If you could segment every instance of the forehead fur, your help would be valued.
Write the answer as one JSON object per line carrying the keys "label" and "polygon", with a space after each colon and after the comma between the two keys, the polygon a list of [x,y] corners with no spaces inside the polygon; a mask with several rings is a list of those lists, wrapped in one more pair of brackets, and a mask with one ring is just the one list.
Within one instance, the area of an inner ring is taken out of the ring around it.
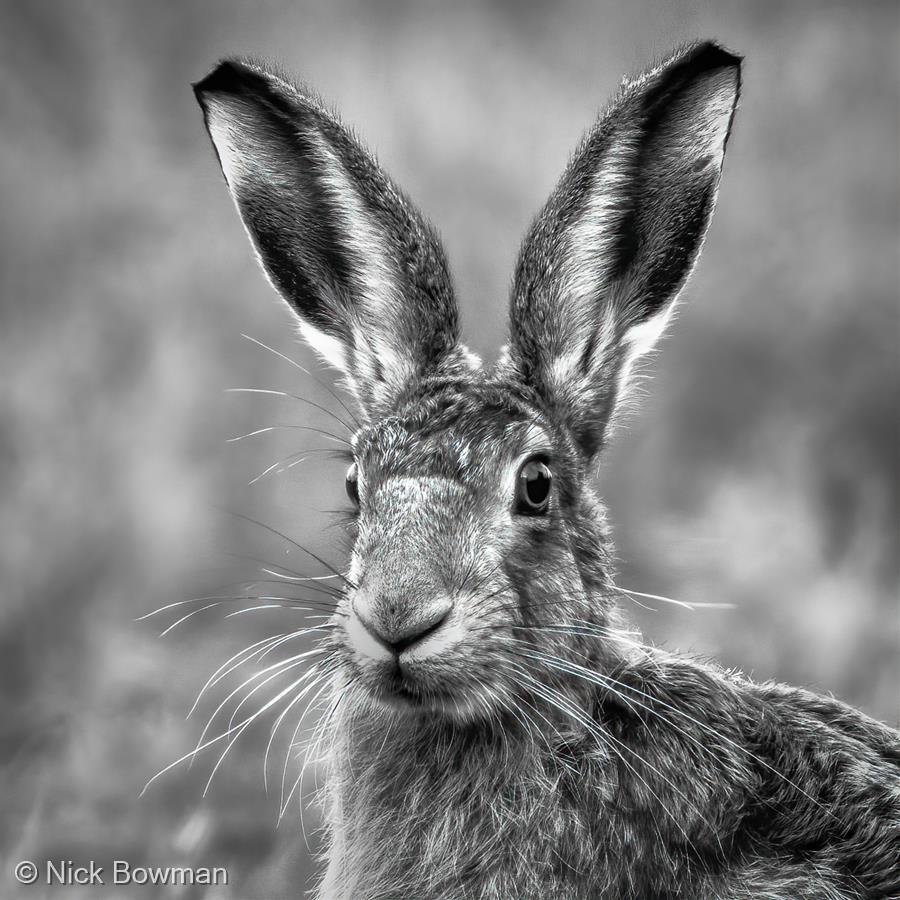
{"label": "forehead fur", "polygon": [[499,455],[514,456],[524,452],[537,452],[558,444],[555,429],[539,407],[513,386],[470,379],[434,379],[420,386],[394,414],[371,423],[359,431],[353,441],[354,453],[363,465],[375,465],[384,474],[435,474],[462,480],[467,473]]}

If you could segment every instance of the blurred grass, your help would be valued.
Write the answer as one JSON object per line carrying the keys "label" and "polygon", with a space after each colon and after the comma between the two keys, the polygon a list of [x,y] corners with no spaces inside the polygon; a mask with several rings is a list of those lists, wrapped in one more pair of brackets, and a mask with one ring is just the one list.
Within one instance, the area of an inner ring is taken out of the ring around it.
{"label": "blurred grass", "polygon": [[221,512],[223,508],[252,514],[339,559],[340,551],[320,512],[340,504],[341,466],[315,461],[247,488],[252,476],[298,447],[296,434],[224,445],[224,438],[275,421],[302,421],[308,411],[222,391],[229,386],[279,388],[327,398],[293,369],[238,337],[244,331],[312,365],[254,264],[220,178],[189,89],[218,56],[238,52],[276,60],[326,93],[437,224],[447,241],[472,346],[490,356],[502,339],[506,292],[518,243],[582,131],[626,72],[696,36],[715,36],[747,56],[745,89],[715,222],[674,332],[665,342],[641,411],[621,434],[599,478],[618,535],[623,586],[691,601],[736,603],[734,611],[630,610],[654,640],[716,657],[755,675],[812,685],[896,723],[898,671],[898,187],[898,6],[894,3],[694,3],[421,4],[192,2],[168,5],[75,1],[0,5],[0,170],[4,177],[0,256],[0,896],[16,896],[10,866],[18,858],[130,859],[139,864],[229,865],[234,898],[296,896],[312,868],[294,813],[276,830],[278,798],[262,792],[261,760],[268,729],[253,729],[235,746],[207,797],[200,796],[215,757],[169,774],[138,799],[146,780],[192,747],[202,723],[183,719],[205,677],[230,653],[295,620],[278,611],[224,621],[216,610],[199,616],[162,641],[139,614],[253,574],[231,551],[282,560],[286,547]]}

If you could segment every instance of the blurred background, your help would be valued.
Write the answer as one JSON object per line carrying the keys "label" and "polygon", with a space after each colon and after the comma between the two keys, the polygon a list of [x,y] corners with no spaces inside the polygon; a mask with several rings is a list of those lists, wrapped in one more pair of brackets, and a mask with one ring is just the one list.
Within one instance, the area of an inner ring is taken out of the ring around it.
{"label": "blurred background", "polygon": [[[287,541],[230,513],[258,518],[341,565],[343,542],[327,511],[342,505],[343,465],[321,454],[247,484],[273,463],[323,442],[290,428],[226,444],[226,439],[267,425],[329,422],[304,404],[224,389],[252,387],[293,392],[341,411],[321,385],[242,336],[242,332],[330,378],[296,341],[287,315],[257,269],[212,153],[189,85],[226,53],[269,58],[322,91],[442,231],[455,273],[469,344],[491,358],[502,339],[507,292],[518,243],[583,132],[622,78],[689,38],[715,37],[746,56],[745,85],[712,232],[638,412],[620,433],[597,481],[615,525],[623,587],[689,602],[734,604],[732,609],[687,609],[652,599],[627,610],[654,642],[835,695],[888,722],[898,723],[899,333],[898,225],[898,15],[897,2],[560,2],[548,3],[178,2],[0,2],[0,178],[0,794],[0,897],[41,897],[41,888],[17,889],[11,868],[18,859],[130,860],[137,865],[225,865],[230,887],[178,895],[253,898],[299,897],[311,883],[318,814],[293,803],[277,828],[283,744],[263,790],[262,763],[271,719],[246,730],[203,792],[220,750],[166,773],[139,796],[149,778],[193,748],[207,718],[238,682],[220,682],[195,718],[184,719],[204,681],[232,652],[297,625],[297,613],[275,609],[226,618],[235,605],[207,609],[158,638],[190,605],[135,622],[158,607],[200,596],[239,595],[261,560],[322,573]],[[66,890],[64,897],[170,896],[163,888]],[[311,765],[302,792],[308,801],[316,778]]]}

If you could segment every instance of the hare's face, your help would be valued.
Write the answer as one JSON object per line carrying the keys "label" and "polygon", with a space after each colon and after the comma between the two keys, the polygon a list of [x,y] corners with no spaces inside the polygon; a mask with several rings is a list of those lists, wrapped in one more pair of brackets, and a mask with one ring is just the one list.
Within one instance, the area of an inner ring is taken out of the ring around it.
{"label": "hare's face", "polygon": [[584,480],[584,459],[574,442],[522,394],[496,384],[458,382],[431,385],[427,395],[408,402],[400,412],[361,430],[354,440],[355,461],[348,474],[351,494],[357,501],[357,534],[349,577],[351,584],[339,623],[344,660],[352,675],[378,699],[410,709],[438,711],[457,717],[493,715],[522,681],[521,658],[528,648],[572,640],[571,632],[553,627],[582,620],[605,625],[605,567],[604,538],[596,507]]}
{"label": "hare's face", "polygon": [[712,43],[689,47],[628,85],[585,139],[525,240],[514,276],[507,349],[496,370],[486,375],[460,341],[458,312],[444,254],[435,232],[358,143],[315,98],[256,66],[226,61],[196,88],[229,188],[270,279],[296,313],[303,335],[343,376],[367,424],[355,437],[351,492],[358,497],[358,532],[345,596],[336,623],[345,664],[373,695],[410,709],[441,710],[460,716],[489,715],[515,689],[550,702],[549,687],[529,676],[528,654],[540,651],[563,673],[576,657],[616,655],[603,516],[586,480],[637,360],[654,345],[698,254],[713,208],[739,85],[739,59]]}

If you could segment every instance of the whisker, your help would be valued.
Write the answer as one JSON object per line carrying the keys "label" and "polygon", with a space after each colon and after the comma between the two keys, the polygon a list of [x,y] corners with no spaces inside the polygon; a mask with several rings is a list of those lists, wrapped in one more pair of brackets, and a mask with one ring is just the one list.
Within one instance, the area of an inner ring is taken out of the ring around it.
{"label": "whisker", "polygon": [[[278,460],[259,473],[248,482],[248,486],[251,486],[259,482],[263,478],[277,469],[283,464],[284,460]],[[298,465],[310,458],[307,455],[295,460],[295,462],[291,465]],[[280,471],[284,471],[282,468]]]}
{"label": "whisker", "polygon": [[328,439],[349,447],[351,446],[349,441],[324,429],[313,426],[298,424],[280,423],[275,425],[265,426],[237,436],[226,439],[226,443],[236,443],[252,437],[281,430],[299,430],[306,431],[318,434]]}
{"label": "whisker", "polygon": [[[297,571],[282,563],[270,561],[253,555],[230,552],[227,555],[237,559],[254,562],[260,564],[260,571],[266,574],[270,574],[283,579],[289,578],[294,581],[323,581],[342,576],[334,574],[311,576],[304,572]],[[333,586],[323,585],[321,587],[330,587],[337,596],[341,593],[341,589]],[[259,583],[260,579],[256,579],[251,581],[231,582],[245,584]],[[272,571],[276,569],[282,571]],[[286,577],[283,573],[288,573]]]}
{"label": "whisker", "polygon": [[[330,680],[329,676],[333,674],[333,668],[321,676],[317,683],[318,687],[310,699],[300,716],[291,735],[291,740],[286,751],[280,790],[278,823],[284,815],[291,798],[290,794],[285,801],[285,792],[287,772],[291,757],[291,752],[298,744],[297,736],[301,730],[306,717],[329,685]],[[311,757],[313,744],[309,743],[302,749],[303,757],[299,775],[299,783],[302,783],[306,768]],[[304,835],[304,841],[307,840],[303,818],[303,807],[301,802],[300,808],[301,820],[301,830]]]}
{"label": "whisker", "polygon": [[[323,618],[330,618],[334,613],[332,609],[326,614],[314,607],[291,604],[287,605],[283,603],[269,603],[267,604],[251,606],[226,614],[223,618],[229,619],[242,614],[277,608],[295,611],[314,613]],[[219,607],[233,598],[208,604],[181,617],[161,632],[158,637],[164,637],[180,624],[194,616],[207,610]]]}
{"label": "whisker", "polygon": [[[778,777],[787,785],[801,794],[829,816],[834,817],[833,813],[798,785],[761,757],[753,752],[702,721],[696,719],[680,709],[619,680],[613,680],[619,688],[633,692],[681,716],[709,733],[714,735],[735,749],[747,755],[750,759],[759,764]],[[664,721],[668,721],[659,713],[645,707]]]}
{"label": "whisker", "polygon": [[308,636],[314,632],[321,631],[335,627],[333,622],[326,621],[291,632],[288,637],[271,647],[265,649],[258,657],[257,662],[261,662],[263,659],[280,646],[296,638]]}
{"label": "whisker", "polygon": [[301,678],[286,688],[247,719],[232,728],[182,756],[162,769],[147,782],[141,791],[140,796],[144,795],[150,786],[163,775],[185,761],[195,759],[198,754],[209,747],[225,739],[237,729],[253,721],[265,712],[287,693],[294,689],[303,680]]}
{"label": "whisker", "polygon": [[[305,758],[299,774],[285,800],[279,813],[278,820],[279,825],[289,806],[292,798],[298,787],[302,781],[309,757],[308,753]],[[357,678],[354,678],[347,682],[344,686],[337,694],[328,713],[322,720],[327,725],[330,721],[338,707]],[[288,761],[286,758],[285,771],[286,773]]]}
{"label": "whisker", "polygon": [[242,332],[241,337],[272,353],[311,378],[331,395],[340,405],[348,415],[358,429],[360,424],[353,412],[347,407],[340,395],[333,390],[328,384],[321,380],[308,369],[286,355],[255,338]]}
{"label": "whisker", "polygon": [[[789,786],[800,793],[823,811],[833,816],[830,811],[794,782],[759,756],[718,730],[714,730],[707,724],[691,716],[679,708],[616,679],[611,679],[599,673],[558,657],[551,657],[554,661],[567,667],[564,671],[613,691],[622,699],[625,699],[611,686],[632,692],[681,716],[736,749],[745,754],[755,762],[763,766],[782,780]],[[657,711],[642,704],[642,708],[669,724],[673,724]]]}
{"label": "whisker", "polygon": [[300,395],[284,391],[252,388],[230,388],[225,391],[227,393],[250,393],[275,396],[281,399],[290,399],[305,403],[325,413],[353,434],[354,429],[333,411],[325,406]]}
{"label": "whisker", "polygon": [[[559,710],[567,713],[584,727],[597,739],[616,754],[620,760],[645,787],[656,800],[660,807],[670,818],[685,838],[690,847],[693,843],[682,825],[635,767],[628,762],[617,748],[616,744],[636,756],[643,764],[663,777],[677,793],[689,802],[688,798],[657,770],[637,753],[610,734],[601,732],[582,710],[572,704],[560,692],[522,671],[523,676],[532,684],[540,695]],[[694,809],[699,813],[699,807]]]}
{"label": "whisker", "polygon": [[158,634],[159,637],[163,637],[166,635],[179,625],[197,614],[209,609],[219,606],[219,602],[213,602],[192,611],[181,617]]}
{"label": "whisker", "polygon": [[[246,593],[233,595],[214,595],[187,599],[177,602],[179,606],[200,602],[213,601],[176,621],[176,625],[193,615],[208,609],[231,603],[256,601],[256,606],[266,605],[270,608],[277,605],[281,608],[300,611],[321,612],[326,612],[331,615],[346,616],[346,614],[339,611],[335,600],[322,600],[315,598],[300,598]],[[169,627],[166,631],[171,630],[174,626]]]}
{"label": "whisker", "polygon": [[618,586],[614,587],[618,591],[630,596],[636,596],[668,603],[693,611],[697,605],[656,594],[649,593],[632,590]]}
{"label": "whisker", "polygon": [[518,631],[544,631],[554,633],[600,638],[604,640],[616,640],[635,649],[646,651],[653,650],[650,646],[639,641],[628,637],[628,635],[640,635],[635,631],[627,631],[575,620],[577,621],[572,623],[523,624],[497,623],[486,627],[492,630],[497,629],[510,629]]}
{"label": "whisker", "polygon": [[[302,690],[285,708],[279,715],[274,724],[271,730],[264,754],[263,763],[263,769],[264,789],[268,794],[268,758],[279,727],[286,716],[304,697],[305,693]],[[319,677],[310,682],[313,686],[319,684]],[[321,678],[328,673],[319,673]],[[328,658],[326,658],[322,663],[328,662]],[[300,721],[302,724],[302,715]]]}
{"label": "whisker", "polygon": [[282,574],[267,568],[262,568],[263,572],[282,579],[296,582],[321,581],[334,578],[339,576],[332,574],[317,576],[282,575]]}
{"label": "whisker", "polygon": [[[314,608],[295,606],[285,606],[282,604],[266,604],[262,605],[246,607],[227,614],[223,617],[226,619],[249,613],[272,609],[291,609],[297,611],[316,613]],[[331,617],[324,614],[318,613],[316,617],[329,618]]]}
{"label": "whisker", "polygon": [[[211,675],[201,689],[188,713],[187,718],[191,716],[198,706],[206,690],[218,683],[223,678],[236,668],[248,661],[255,655],[254,651],[268,644],[273,643],[286,636],[293,636],[296,632],[283,632],[277,635],[265,638],[234,654]],[[247,654],[246,658],[237,663],[229,669],[230,663]],[[221,674],[221,678],[217,677]]]}
{"label": "whisker", "polygon": [[244,514],[231,511],[232,515],[257,526],[279,537],[324,566],[329,572],[338,577],[351,589],[355,589],[356,587],[349,578],[338,571],[335,567],[282,532],[262,522]]}
{"label": "whisker", "polygon": [[[315,602],[320,604],[327,603],[333,607],[343,599],[344,595],[341,589],[332,585],[321,583],[321,579],[305,578],[293,578],[287,579],[282,575],[279,580],[277,573],[270,573],[277,575],[273,578],[258,578],[251,581],[241,583],[237,588],[243,590],[251,590],[260,585],[274,585],[285,590],[294,586],[297,590],[308,591],[325,596],[329,600],[312,600],[303,597],[293,598],[300,602]],[[283,598],[263,598],[267,599],[285,599]]]}
{"label": "whisker", "polygon": [[[229,742],[213,768],[205,787],[202,796],[206,796],[210,788],[215,775],[231,748],[250,725],[257,718],[261,712],[269,708],[286,694],[298,686],[312,674],[312,671],[307,671],[288,688],[281,692],[275,700],[270,702],[258,713],[245,722]],[[230,733],[232,729],[230,727],[233,723],[237,713],[243,705],[262,685],[258,685],[255,689],[248,694],[238,705],[232,714],[228,724]],[[299,665],[303,663],[298,663],[294,665]],[[313,680],[313,685],[317,682]]]}
{"label": "whisker", "polygon": [[248,486],[255,484],[271,473],[281,474],[308,460],[312,454],[321,453],[327,453],[346,461],[350,454],[343,450],[338,450],[332,446],[322,448],[305,448],[276,461],[262,471],[248,482]]}
{"label": "whisker", "polygon": [[[334,598],[335,603],[328,603],[314,599],[277,596],[258,596],[246,593],[235,595],[210,595],[188,598],[170,603],[156,609],[135,619],[136,622],[147,620],[163,612],[194,603],[211,601],[224,602],[233,602],[247,600],[276,600],[284,603],[295,604],[303,603],[317,605],[332,609],[337,601],[341,598],[340,593],[330,594],[325,590],[324,586],[318,587],[311,585],[297,585],[306,590],[313,590]],[[256,583],[266,583],[265,581],[243,583],[249,587]]]}
{"label": "whisker", "polygon": [[[259,679],[264,678],[239,702],[238,709],[252,696],[260,689],[286,671],[304,664],[309,657],[325,650],[317,647],[276,662],[255,673],[244,681],[226,696],[209,718],[198,740],[198,746],[203,743],[213,723],[220,713],[237,694]],[[308,676],[308,672],[302,676],[301,680]],[[228,734],[233,731],[229,727]],[[229,724],[233,724],[233,719]]]}

